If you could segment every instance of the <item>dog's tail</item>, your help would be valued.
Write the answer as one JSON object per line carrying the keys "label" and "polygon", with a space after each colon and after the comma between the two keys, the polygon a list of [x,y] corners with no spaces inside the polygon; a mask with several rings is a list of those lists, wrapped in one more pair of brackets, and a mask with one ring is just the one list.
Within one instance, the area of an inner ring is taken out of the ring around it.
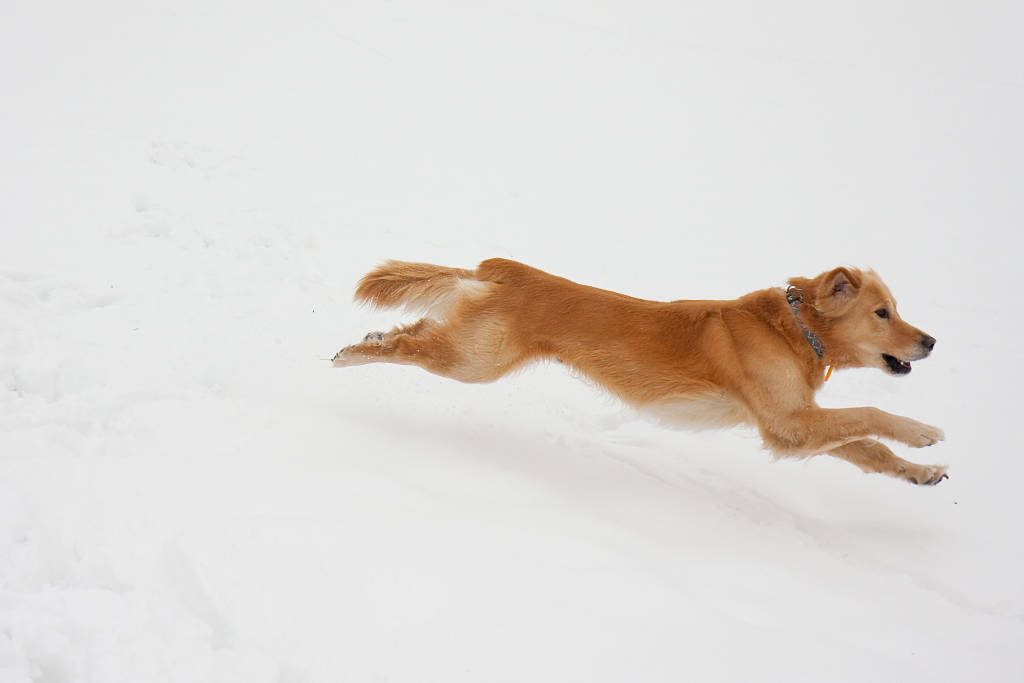
{"label": "dog's tail", "polygon": [[475,297],[485,295],[494,284],[476,279],[475,271],[427,264],[389,260],[364,276],[359,282],[354,296],[355,300],[379,308],[402,307],[409,311],[424,313],[430,317],[441,319],[467,296]]}

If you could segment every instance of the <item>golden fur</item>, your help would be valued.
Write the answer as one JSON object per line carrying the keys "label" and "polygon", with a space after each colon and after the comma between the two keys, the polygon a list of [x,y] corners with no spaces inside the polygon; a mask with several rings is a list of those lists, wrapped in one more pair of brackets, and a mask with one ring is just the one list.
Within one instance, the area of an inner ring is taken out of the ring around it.
{"label": "golden fur", "polygon": [[[927,357],[936,340],[901,320],[890,292],[875,272],[841,267],[812,278],[793,278],[788,282],[801,299],[799,321],[781,288],[764,289],[729,301],[648,301],[579,284],[506,259],[489,259],[472,270],[390,260],[361,279],[354,298],[377,307],[404,307],[427,314],[415,324],[368,334],[361,343],[342,348],[332,359],[336,368],[380,361],[417,365],[433,373],[465,382],[490,382],[533,360],[549,358],[564,362],[631,405],[676,423],[697,427],[756,426],[767,448],[779,456],[808,456],[827,452],[870,472],[880,472],[918,484],[935,484],[946,477],[946,467],[920,465],[903,460],[872,436],[890,439],[915,447],[929,446],[944,438],[941,429],[871,407],[824,409],[815,404],[814,393],[822,386],[825,367],[877,367],[897,375],[911,371],[909,361]],[[825,357],[819,358],[809,344],[801,325],[823,340]]]}

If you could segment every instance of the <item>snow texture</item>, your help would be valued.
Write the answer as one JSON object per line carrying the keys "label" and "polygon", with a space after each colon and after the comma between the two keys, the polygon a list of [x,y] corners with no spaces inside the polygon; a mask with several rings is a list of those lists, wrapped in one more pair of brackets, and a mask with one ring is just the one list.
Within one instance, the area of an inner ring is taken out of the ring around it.
{"label": "snow texture", "polygon": [[[1024,604],[1020,444],[1021,308],[1017,298],[1024,168],[1024,5],[1017,3],[606,2],[510,0],[475,2],[5,2],[0,14],[0,680],[5,683],[639,681],[1024,681]],[[334,371],[324,357],[403,317],[356,308],[349,299],[356,279],[386,257],[469,267],[490,256],[512,257],[578,281],[653,299],[729,298],[843,264],[874,267],[897,294],[902,315],[939,339],[935,354],[899,380],[869,369],[835,373],[818,398],[824,406],[874,405],[944,427],[949,440],[929,449],[897,452],[919,462],[950,465],[950,480],[925,490],[826,458],[772,462],[751,431],[676,432],[638,418],[557,364],[537,366],[493,385],[466,386],[407,367],[375,365]]]}

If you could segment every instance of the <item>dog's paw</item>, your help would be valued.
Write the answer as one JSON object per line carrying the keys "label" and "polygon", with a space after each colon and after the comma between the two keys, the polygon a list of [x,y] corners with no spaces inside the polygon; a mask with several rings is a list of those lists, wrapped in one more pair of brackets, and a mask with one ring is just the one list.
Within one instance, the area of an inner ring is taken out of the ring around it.
{"label": "dog's paw", "polygon": [[338,351],[332,358],[333,367],[348,367],[368,363],[379,357],[382,352],[386,350],[388,338],[386,333],[377,331],[366,334],[361,342],[347,346]]}
{"label": "dog's paw", "polygon": [[896,431],[896,439],[912,447],[919,448],[930,446],[945,439],[944,431],[939,428],[907,418],[903,418],[903,420]]}
{"label": "dog's paw", "polygon": [[332,358],[332,363],[334,367],[340,367],[345,365],[345,353],[352,347],[347,346],[340,349]]}
{"label": "dog's paw", "polygon": [[907,468],[903,475],[906,480],[916,485],[933,486],[948,478],[947,470],[947,466],[937,466],[915,465],[912,467]]}
{"label": "dog's paw", "polygon": [[920,423],[920,427],[916,447],[924,447],[933,445],[938,442],[945,440],[945,435],[942,429],[937,427]]}

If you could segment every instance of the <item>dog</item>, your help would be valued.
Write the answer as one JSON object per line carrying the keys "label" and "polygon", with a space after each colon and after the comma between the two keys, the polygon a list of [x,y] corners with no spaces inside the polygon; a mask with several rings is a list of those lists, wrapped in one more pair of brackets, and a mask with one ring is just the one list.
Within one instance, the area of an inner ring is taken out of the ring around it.
{"label": "dog", "polygon": [[821,409],[813,398],[825,381],[825,369],[873,367],[898,377],[911,373],[911,362],[928,357],[937,340],[902,320],[890,291],[874,271],[840,267],[811,278],[791,277],[787,286],[758,290],[734,300],[649,301],[572,282],[518,262],[499,258],[486,260],[473,270],[390,260],[363,277],[357,285],[355,300],[380,308],[402,307],[425,314],[419,321],[384,332],[371,332],[359,343],[342,348],[331,360],[335,368],[382,362],[415,365],[435,374],[468,383],[491,382],[532,361],[554,358],[572,368],[633,407],[685,427],[718,428],[744,424],[756,427],[766,448],[776,456],[806,457],[826,453],[851,463],[864,471],[882,473],[920,485],[934,485],[949,477],[945,466],[916,464],[900,458],[873,436],[897,441],[918,449],[945,439],[941,429],[872,407]]}

